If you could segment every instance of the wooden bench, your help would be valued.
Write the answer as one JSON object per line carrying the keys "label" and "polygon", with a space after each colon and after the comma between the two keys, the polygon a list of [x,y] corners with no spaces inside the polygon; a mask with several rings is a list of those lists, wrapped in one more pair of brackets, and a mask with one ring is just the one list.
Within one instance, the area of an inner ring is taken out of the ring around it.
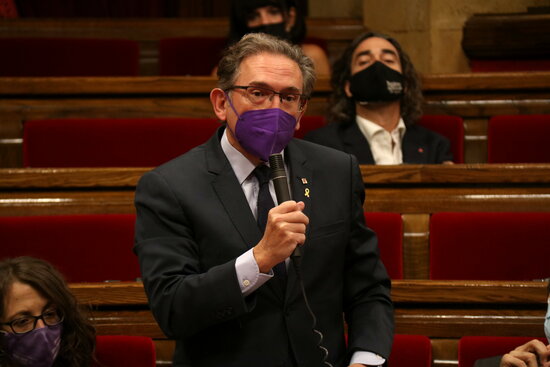
{"label": "wooden bench", "polygon": [[[429,225],[431,213],[442,211],[532,211],[545,212],[550,211],[550,164],[512,165],[466,164],[462,165],[431,165],[361,166],[366,195],[364,207],[367,212],[393,212],[402,214],[404,232],[403,245],[405,279],[429,279]],[[53,168],[49,169],[0,169],[0,216],[111,213],[135,213],[133,203],[135,186],[140,176],[151,168]]]}
{"label": "wooden bench", "polygon": [[[396,334],[421,334],[430,337],[432,342],[434,367],[456,366],[458,341],[463,335],[544,336],[542,325],[546,310],[546,283],[542,282],[453,281],[397,280],[392,283],[392,298],[395,304]],[[141,283],[91,283],[71,284],[71,289],[82,304],[89,305],[92,309],[92,320],[97,329],[98,334],[122,334],[150,336],[156,340],[158,365],[169,365],[174,347],[174,343],[166,338],[156,323],[149,309]]]}
{"label": "wooden bench", "polygon": [[[32,119],[94,117],[122,118],[145,117],[213,117],[212,108],[208,97],[210,90],[216,86],[216,80],[211,77],[190,77],[76,78],[0,78],[0,167],[22,167],[22,142],[24,122]],[[502,114],[517,114],[550,113],[550,72],[535,73],[516,73],[427,75],[423,77],[425,100],[425,113],[435,115],[440,114],[457,115],[465,120],[465,163],[485,163],[487,155],[486,141],[488,117]],[[328,79],[319,79],[307,111],[307,115],[324,115],[326,111],[326,102],[331,90]]]}

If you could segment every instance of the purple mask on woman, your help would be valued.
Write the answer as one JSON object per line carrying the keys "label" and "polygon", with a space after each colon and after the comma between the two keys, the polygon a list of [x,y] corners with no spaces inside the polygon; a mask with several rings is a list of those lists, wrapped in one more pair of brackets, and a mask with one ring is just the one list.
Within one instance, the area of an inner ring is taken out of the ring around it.
{"label": "purple mask on woman", "polygon": [[247,111],[240,115],[236,111],[229,97],[228,98],[229,102],[232,109],[238,117],[234,133],[235,137],[241,146],[249,153],[261,159],[262,161],[267,162],[271,154],[280,153],[288,144],[293,137],[297,121],[295,117],[279,108],[252,110]]}
{"label": "purple mask on woman", "polygon": [[54,326],[46,326],[42,328],[36,329],[24,334],[9,333],[3,335],[7,343],[7,350],[12,359],[22,366],[45,367],[51,367],[59,352],[62,332],[62,323]]}

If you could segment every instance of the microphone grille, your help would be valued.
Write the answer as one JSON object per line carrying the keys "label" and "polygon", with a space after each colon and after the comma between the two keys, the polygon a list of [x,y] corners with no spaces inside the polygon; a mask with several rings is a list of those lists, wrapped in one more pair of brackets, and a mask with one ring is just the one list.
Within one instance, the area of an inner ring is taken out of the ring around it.
{"label": "microphone grille", "polygon": [[282,156],[282,154],[278,153],[270,155],[269,160],[270,166],[272,171],[284,170],[284,162]]}

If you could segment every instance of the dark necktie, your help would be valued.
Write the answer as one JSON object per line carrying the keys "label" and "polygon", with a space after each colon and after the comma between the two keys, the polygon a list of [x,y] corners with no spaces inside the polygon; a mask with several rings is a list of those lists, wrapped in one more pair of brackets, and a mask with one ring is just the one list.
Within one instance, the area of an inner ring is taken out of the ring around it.
{"label": "dark necktie", "polygon": [[[270,168],[263,164],[261,164],[254,169],[253,173],[258,180],[259,184],[259,188],[257,204],[257,222],[262,233],[265,232],[269,210],[275,206],[269,190]],[[275,266],[273,269],[275,275],[281,277],[286,277],[286,265],[284,261]]]}

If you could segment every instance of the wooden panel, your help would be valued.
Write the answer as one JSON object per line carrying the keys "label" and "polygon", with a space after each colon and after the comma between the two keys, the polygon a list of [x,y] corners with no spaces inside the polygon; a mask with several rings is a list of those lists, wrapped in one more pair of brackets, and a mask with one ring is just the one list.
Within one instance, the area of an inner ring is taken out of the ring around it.
{"label": "wooden panel", "polygon": [[550,35],[548,31],[550,27],[550,14],[474,14],[464,23],[462,46],[467,56],[474,59],[501,58],[507,59],[528,58],[550,58]]}
{"label": "wooden panel", "polygon": [[[542,326],[546,310],[546,282],[470,281],[394,280],[392,284],[392,298],[396,307],[396,332],[406,334],[422,334],[431,337],[457,339],[464,335],[523,335],[540,336],[544,335]],[[147,301],[141,283],[135,282],[111,283],[95,283],[71,284],[70,286],[80,303],[93,306],[92,320],[102,334],[114,334],[122,332],[134,335],[148,335],[155,338],[163,338],[162,334],[148,310]]]}
{"label": "wooden panel", "polygon": [[403,243],[404,279],[429,279],[429,228],[430,214],[402,214],[404,234]]}
{"label": "wooden panel", "polygon": [[[0,167],[20,167],[22,135],[24,121],[31,119],[89,117],[123,118],[140,117],[212,117],[213,113],[208,96],[211,89],[216,86],[216,79],[209,77],[157,77],[115,78],[99,77],[95,78],[0,78]],[[465,155],[469,162],[486,162],[485,142],[468,138],[483,138],[486,134],[486,121],[491,115],[506,114],[550,113],[550,93],[547,87],[550,83],[550,73],[539,72],[535,73],[517,73],[437,75],[425,75],[423,80],[426,99],[425,114],[449,114],[463,117],[467,122]],[[328,79],[322,78],[317,81],[313,97],[308,106],[307,115],[325,115],[327,99],[331,91]]]}

